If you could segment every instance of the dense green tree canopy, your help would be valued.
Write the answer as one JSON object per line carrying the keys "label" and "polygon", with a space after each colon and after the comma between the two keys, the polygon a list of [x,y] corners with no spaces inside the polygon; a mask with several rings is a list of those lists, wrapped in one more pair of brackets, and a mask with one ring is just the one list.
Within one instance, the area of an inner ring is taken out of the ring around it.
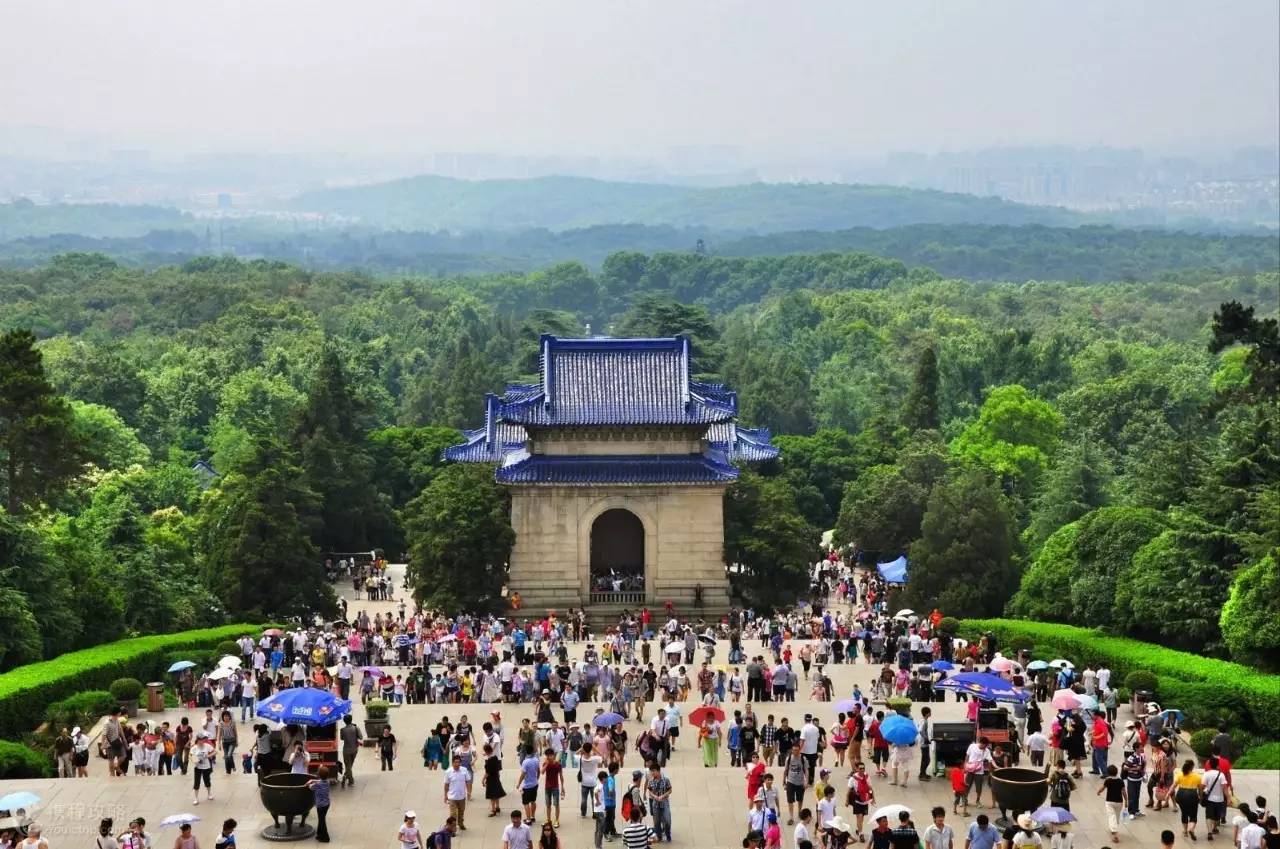
{"label": "dense green tree canopy", "polygon": [[424,605],[446,610],[468,609],[491,610],[499,608],[503,602],[500,593],[506,583],[509,558],[515,537],[509,518],[509,495],[494,482],[491,467],[472,465],[450,465],[441,470],[414,500],[404,507],[404,521],[410,547],[410,577],[414,598]]}

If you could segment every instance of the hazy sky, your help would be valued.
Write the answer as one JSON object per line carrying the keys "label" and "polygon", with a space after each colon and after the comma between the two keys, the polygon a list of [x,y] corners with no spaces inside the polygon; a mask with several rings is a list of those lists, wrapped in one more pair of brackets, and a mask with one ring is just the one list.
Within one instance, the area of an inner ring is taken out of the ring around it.
{"label": "hazy sky", "polygon": [[1274,0],[1073,0],[818,2],[647,2],[643,0],[413,2],[230,0],[0,0],[0,124],[45,126],[99,134],[134,146],[159,148],[348,151],[354,152],[471,150],[651,155],[674,145],[736,144],[752,155],[871,155],[897,149],[932,150],[1029,143],[1130,145],[1165,150],[1276,143],[1280,121],[1280,5]]}

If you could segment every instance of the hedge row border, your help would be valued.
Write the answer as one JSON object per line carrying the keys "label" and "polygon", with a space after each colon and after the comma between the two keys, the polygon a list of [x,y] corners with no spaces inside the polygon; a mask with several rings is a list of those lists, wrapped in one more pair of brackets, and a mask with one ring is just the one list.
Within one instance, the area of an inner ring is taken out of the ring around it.
{"label": "hedge row border", "polygon": [[48,705],[85,690],[107,690],[112,681],[122,677],[134,677],[147,682],[164,673],[164,656],[171,651],[210,649],[223,640],[260,634],[265,625],[243,623],[162,635],[136,637],[68,653],[52,659],[18,667],[0,675],[0,738],[16,740],[33,730],[44,715]]}
{"label": "hedge row border", "polygon": [[1107,663],[1117,681],[1133,670],[1153,672],[1158,678],[1160,691],[1169,695],[1206,689],[1204,685],[1211,685],[1222,699],[1239,702],[1253,731],[1272,738],[1280,735],[1280,676],[1259,671],[1237,663],[1201,656],[1130,638],[1108,635],[1096,630],[1061,624],[1005,619],[962,619],[961,635],[971,639],[991,631],[1004,646],[1015,638],[1025,638],[1033,643],[1037,654],[1049,653],[1087,664]]}

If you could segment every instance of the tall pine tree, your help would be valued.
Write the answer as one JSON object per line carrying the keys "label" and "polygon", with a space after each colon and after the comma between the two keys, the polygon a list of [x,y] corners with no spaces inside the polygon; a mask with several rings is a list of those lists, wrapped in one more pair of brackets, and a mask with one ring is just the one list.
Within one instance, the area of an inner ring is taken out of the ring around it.
{"label": "tall pine tree", "polygon": [[320,514],[317,496],[306,486],[305,477],[288,447],[265,435],[257,441],[252,458],[236,471],[229,474],[202,504],[199,522],[204,582],[234,615],[297,616],[332,613],[336,605],[332,589],[324,576],[322,559],[307,531],[307,517]]}
{"label": "tall pine tree", "polygon": [[82,470],[84,459],[82,446],[73,429],[73,416],[67,403],[57,395],[45,375],[41,354],[35,347],[35,336],[28,330],[14,330],[0,336],[0,482],[7,511],[18,515],[26,508],[54,497]]}
{"label": "tall pine tree", "polygon": [[319,370],[308,395],[294,439],[303,475],[303,484],[316,495],[319,503],[311,539],[324,551],[349,552],[370,550],[385,544],[395,531],[390,505],[374,484],[374,461],[366,438],[367,412],[364,404],[350,389],[337,351],[328,344],[324,350]]}
{"label": "tall pine tree", "polygon": [[911,431],[924,430],[936,430],[940,428],[940,418],[938,400],[939,374],[937,358],[932,347],[926,347],[922,353],[915,373],[912,385],[903,407],[902,424]]}

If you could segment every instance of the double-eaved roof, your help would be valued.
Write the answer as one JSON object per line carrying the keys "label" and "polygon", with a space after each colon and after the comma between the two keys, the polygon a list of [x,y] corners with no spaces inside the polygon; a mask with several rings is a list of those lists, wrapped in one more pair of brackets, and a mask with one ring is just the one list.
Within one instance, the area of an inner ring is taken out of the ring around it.
{"label": "double-eaved roof", "polygon": [[[690,377],[690,344],[686,337],[623,339],[608,338],[564,339],[545,334],[540,340],[540,382],[509,385],[502,396],[486,395],[485,426],[465,432],[465,441],[444,451],[447,461],[498,463],[497,480],[512,484],[683,483],[723,483],[737,478],[732,460],[755,462],[776,458],[779,450],[770,444],[768,429],[747,429],[737,425],[737,395],[722,385],[699,382]],[[528,452],[529,433],[546,429],[627,426],[689,426],[703,429],[709,447],[702,454],[553,456]]]}

